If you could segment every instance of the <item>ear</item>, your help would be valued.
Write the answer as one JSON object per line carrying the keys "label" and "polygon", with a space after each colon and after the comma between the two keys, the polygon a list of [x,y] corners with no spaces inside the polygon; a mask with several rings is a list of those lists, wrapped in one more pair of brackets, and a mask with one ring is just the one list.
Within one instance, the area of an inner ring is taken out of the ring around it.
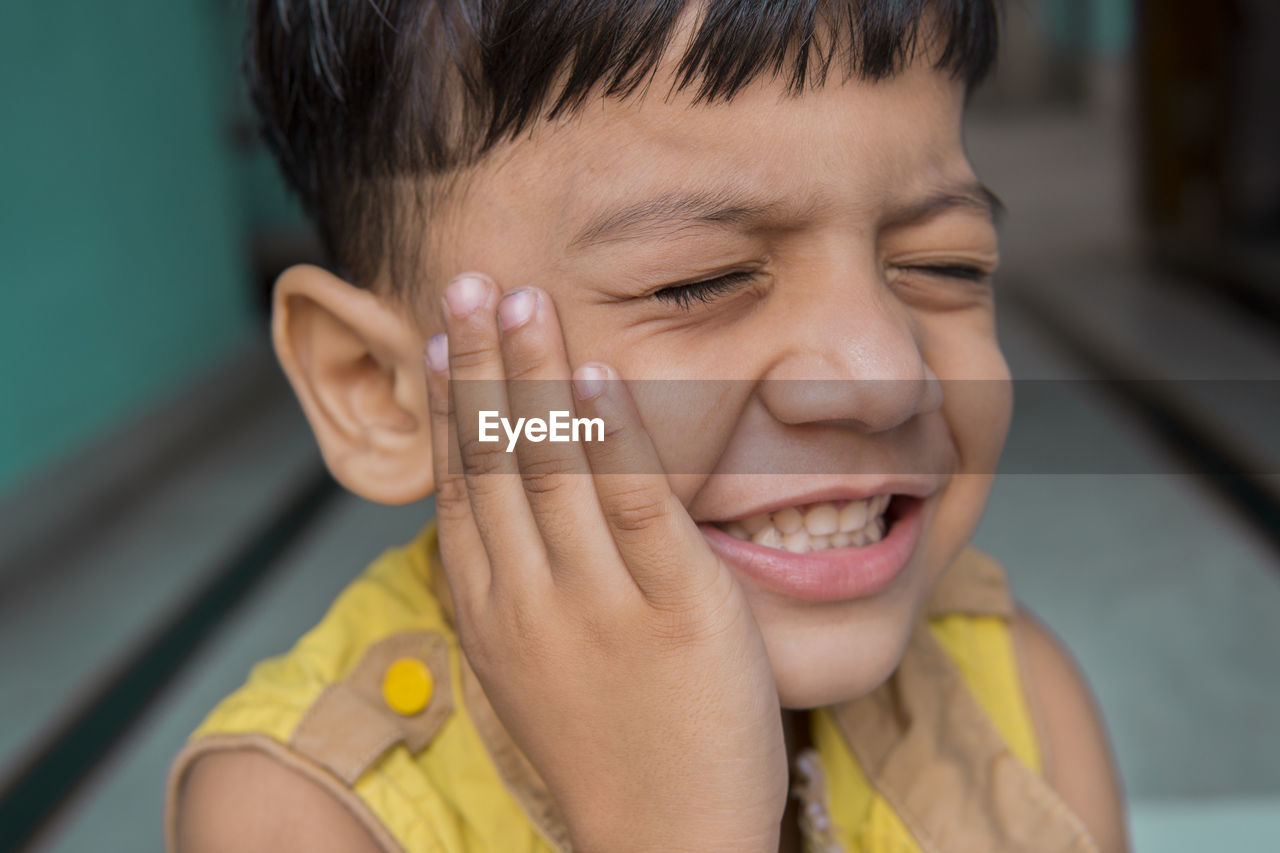
{"label": "ear", "polygon": [[330,472],[345,488],[366,499],[385,504],[403,504],[422,499],[434,490],[429,420],[421,337],[403,311],[372,292],[354,286],[316,266],[302,265],[289,268],[277,280],[273,294],[272,337],[277,357],[305,412]]}

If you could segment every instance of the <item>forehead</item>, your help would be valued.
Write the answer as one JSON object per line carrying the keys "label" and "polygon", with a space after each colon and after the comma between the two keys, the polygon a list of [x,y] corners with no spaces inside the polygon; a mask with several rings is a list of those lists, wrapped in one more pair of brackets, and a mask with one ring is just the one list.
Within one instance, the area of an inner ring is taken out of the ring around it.
{"label": "forehead", "polygon": [[[533,132],[493,153],[467,182],[472,209],[509,242],[536,231],[543,251],[549,238],[566,251],[580,245],[586,232],[607,224],[612,213],[670,201],[671,218],[678,218],[681,198],[748,200],[752,206],[770,210],[781,223],[817,216],[864,216],[925,194],[972,184],[973,176],[963,152],[961,133],[964,86],[921,59],[891,78],[877,82],[828,80],[824,87],[795,96],[786,93],[781,82],[761,77],[726,103],[698,104],[682,92],[664,98],[667,88],[660,75],[644,94],[624,101],[602,98],[567,118],[537,125]],[[662,207],[651,210],[650,220],[661,219]]]}

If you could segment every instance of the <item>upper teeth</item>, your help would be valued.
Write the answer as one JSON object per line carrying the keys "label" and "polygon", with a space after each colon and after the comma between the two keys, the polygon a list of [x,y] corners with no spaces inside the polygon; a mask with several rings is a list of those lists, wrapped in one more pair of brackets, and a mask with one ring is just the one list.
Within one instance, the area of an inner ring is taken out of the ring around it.
{"label": "upper teeth", "polygon": [[880,541],[885,531],[883,513],[889,502],[890,494],[880,494],[864,500],[835,502],[825,501],[799,507],[794,506],[718,525],[734,537],[770,547],[801,553],[835,547],[861,546]]}

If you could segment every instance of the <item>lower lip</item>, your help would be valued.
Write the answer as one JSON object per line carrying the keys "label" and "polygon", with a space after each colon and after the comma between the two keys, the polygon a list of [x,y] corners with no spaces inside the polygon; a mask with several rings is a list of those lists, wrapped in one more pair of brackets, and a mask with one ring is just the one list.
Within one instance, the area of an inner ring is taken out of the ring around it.
{"label": "lower lip", "polygon": [[797,554],[738,539],[709,523],[701,523],[699,527],[712,549],[729,564],[765,588],[793,598],[815,602],[845,600],[874,595],[889,586],[905,569],[916,547],[922,523],[923,500],[918,498],[898,499],[902,505],[885,537],[875,544],[857,547],[832,548],[803,554]]}

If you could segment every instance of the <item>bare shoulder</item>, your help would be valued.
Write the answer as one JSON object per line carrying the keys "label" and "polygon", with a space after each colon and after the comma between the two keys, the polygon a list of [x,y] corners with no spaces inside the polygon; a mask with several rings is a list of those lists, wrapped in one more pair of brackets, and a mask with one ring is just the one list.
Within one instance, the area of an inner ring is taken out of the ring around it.
{"label": "bare shoulder", "polygon": [[177,802],[176,835],[178,853],[289,853],[293,851],[377,853],[380,849],[370,834],[346,808],[321,786],[263,752],[249,749],[207,753],[194,761],[186,776]]}
{"label": "bare shoulder", "polygon": [[1129,849],[1123,795],[1118,772],[1102,718],[1084,675],[1062,642],[1026,608],[1020,604],[1012,621],[1014,636],[1024,660],[1029,698],[1038,712],[1049,758],[1046,768],[1046,780],[1082,820],[1104,853],[1122,853]]}

